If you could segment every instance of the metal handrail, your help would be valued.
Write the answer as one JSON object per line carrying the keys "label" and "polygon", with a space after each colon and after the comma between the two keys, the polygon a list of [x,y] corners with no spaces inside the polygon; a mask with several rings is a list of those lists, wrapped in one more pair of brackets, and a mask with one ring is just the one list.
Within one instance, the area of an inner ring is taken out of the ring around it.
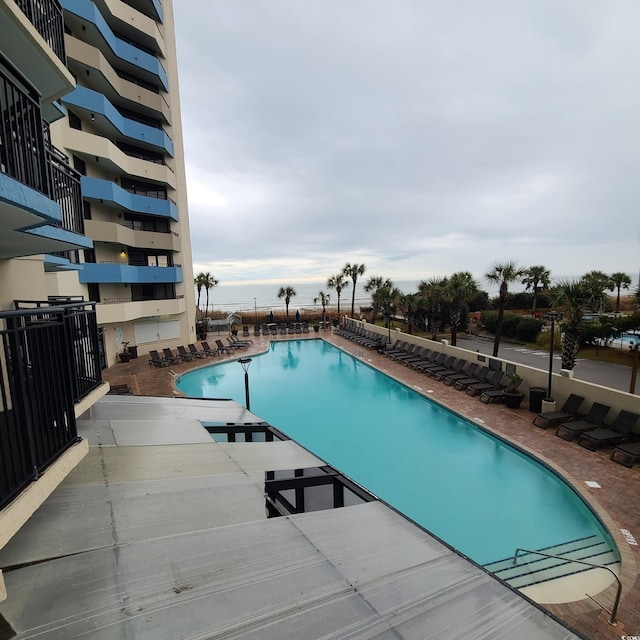
{"label": "metal handrail", "polygon": [[613,607],[611,611],[594,598],[588,594],[584,594],[592,600],[605,611],[610,614],[609,624],[613,626],[617,626],[616,616],[622,589],[622,585],[619,577],[613,570],[606,566],[566,557],[547,553],[535,550],[531,550],[522,548],[517,548],[514,553],[513,564],[517,564],[518,555],[521,552],[531,553],[546,557],[559,559],[568,562],[572,562],[596,568],[604,569],[610,572],[617,582],[617,591]]}

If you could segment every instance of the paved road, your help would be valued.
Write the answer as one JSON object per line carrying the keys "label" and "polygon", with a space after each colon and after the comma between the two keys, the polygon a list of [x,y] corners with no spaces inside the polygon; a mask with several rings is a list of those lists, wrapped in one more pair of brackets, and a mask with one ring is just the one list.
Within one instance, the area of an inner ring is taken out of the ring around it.
{"label": "paved road", "polygon": [[[628,392],[631,378],[631,366],[620,365],[578,358],[577,363],[574,369],[574,378],[606,386],[611,388]],[[548,371],[549,361],[549,352],[545,350],[534,350],[515,344],[501,341],[499,352],[499,357],[518,363]],[[493,340],[480,337],[473,337],[466,335],[458,335],[458,347],[491,355],[493,350]],[[559,354],[554,354],[553,372],[559,373],[561,366],[561,360]],[[640,395],[640,379],[636,385],[636,393]]]}

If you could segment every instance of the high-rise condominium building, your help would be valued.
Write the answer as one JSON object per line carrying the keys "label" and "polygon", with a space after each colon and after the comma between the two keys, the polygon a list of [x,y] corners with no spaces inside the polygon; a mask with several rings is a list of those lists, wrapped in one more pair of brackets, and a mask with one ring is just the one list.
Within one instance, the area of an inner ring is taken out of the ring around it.
{"label": "high-rise condominium building", "polygon": [[[0,258],[35,256],[0,266],[3,278],[2,308],[8,308],[17,299],[82,299],[96,302],[103,366],[114,364],[125,343],[145,353],[151,348],[187,343],[194,339],[195,303],[191,259],[172,9],[170,0],[64,0],[59,4],[57,0],[0,0],[4,12],[15,22],[17,13],[36,32],[42,26],[41,45],[47,47],[53,15],[63,26],[63,34],[56,34],[58,51],[46,51],[48,65],[41,70],[31,71],[43,53],[17,44],[10,50],[2,33],[4,82],[22,88],[25,102],[37,101],[44,130],[35,132],[43,146],[41,176],[32,175],[28,163],[18,180],[27,180],[43,202],[25,204],[10,233],[0,240]],[[59,174],[81,188],[81,202],[72,199],[70,190],[61,192],[60,179],[46,174],[55,162]],[[3,153],[2,172],[10,174],[22,166],[9,151]],[[62,213],[59,223],[52,218],[51,207]],[[9,141],[5,135],[0,141],[3,150]],[[30,12],[35,28],[26,18]],[[12,142],[21,142],[20,134]]]}
{"label": "high-rise condominium building", "polygon": [[[81,176],[85,235],[93,240],[93,249],[84,249],[84,263],[78,272],[81,295],[99,303],[97,309],[100,338],[108,364],[112,364],[125,343],[136,346],[143,353],[166,341],[165,347],[194,340],[195,306],[188,219],[172,3],[166,0],[62,0],[67,65],[75,80],[75,88],[61,98],[64,115],[50,127],[53,142],[62,149]],[[58,270],[56,296],[71,292],[71,275]]]}

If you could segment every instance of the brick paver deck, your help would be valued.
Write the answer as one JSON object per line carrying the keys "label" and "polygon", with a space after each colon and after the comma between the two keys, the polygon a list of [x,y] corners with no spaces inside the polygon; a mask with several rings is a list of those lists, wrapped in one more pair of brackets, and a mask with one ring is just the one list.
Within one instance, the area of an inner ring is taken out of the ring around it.
{"label": "brick paver deck", "polygon": [[[623,592],[618,614],[618,626],[608,625],[608,615],[589,600],[560,605],[546,605],[549,611],[590,638],[618,640],[623,636],[640,636],[640,582],[637,569],[639,548],[628,543],[619,530],[627,529],[640,541],[640,465],[630,469],[609,460],[610,448],[592,452],[556,437],[553,429],[544,430],[531,425],[532,416],[525,401],[519,410],[508,409],[500,404],[486,404],[389,360],[374,351],[364,350],[363,357],[367,362],[413,388],[420,387],[422,393],[471,420],[482,420],[484,427],[536,456],[555,469],[583,495],[597,512],[612,534],[622,555],[622,573]],[[116,364],[104,372],[104,379],[113,384],[128,384],[135,395],[170,396],[178,394],[170,371],[179,374],[194,368],[264,351],[268,347],[269,337],[251,337],[255,344],[241,353],[160,368],[149,366],[147,353],[130,362]],[[330,332],[321,331],[321,337],[352,353],[359,349],[353,343]],[[614,601],[615,589],[613,585],[597,598],[609,607]],[[601,488],[588,488],[585,481],[596,481]],[[295,338],[316,338],[314,333]]]}

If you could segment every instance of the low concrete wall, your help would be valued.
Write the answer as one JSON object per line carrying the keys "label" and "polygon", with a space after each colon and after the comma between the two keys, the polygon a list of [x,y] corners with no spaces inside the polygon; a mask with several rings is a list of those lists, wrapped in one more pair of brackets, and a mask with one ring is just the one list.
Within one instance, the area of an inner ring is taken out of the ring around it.
{"label": "low concrete wall", "polygon": [[[400,340],[437,350],[473,362],[477,361],[486,366],[499,367],[502,371],[515,372],[523,378],[520,388],[527,392],[530,386],[547,388],[548,380],[548,370],[539,369],[498,357],[497,358],[459,347],[452,347],[447,340],[436,341],[407,334],[394,329],[390,333],[391,343]],[[586,412],[594,401],[612,407],[607,423],[621,410],[640,412],[640,398],[636,395],[553,373],[552,378],[552,395],[559,409],[571,393],[586,397],[585,403],[581,408],[581,412]],[[365,330],[374,332],[386,338],[389,334],[388,329],[359,320],[351,320]],[[640,433],[640,425],[636,425],[634,432]]]}

